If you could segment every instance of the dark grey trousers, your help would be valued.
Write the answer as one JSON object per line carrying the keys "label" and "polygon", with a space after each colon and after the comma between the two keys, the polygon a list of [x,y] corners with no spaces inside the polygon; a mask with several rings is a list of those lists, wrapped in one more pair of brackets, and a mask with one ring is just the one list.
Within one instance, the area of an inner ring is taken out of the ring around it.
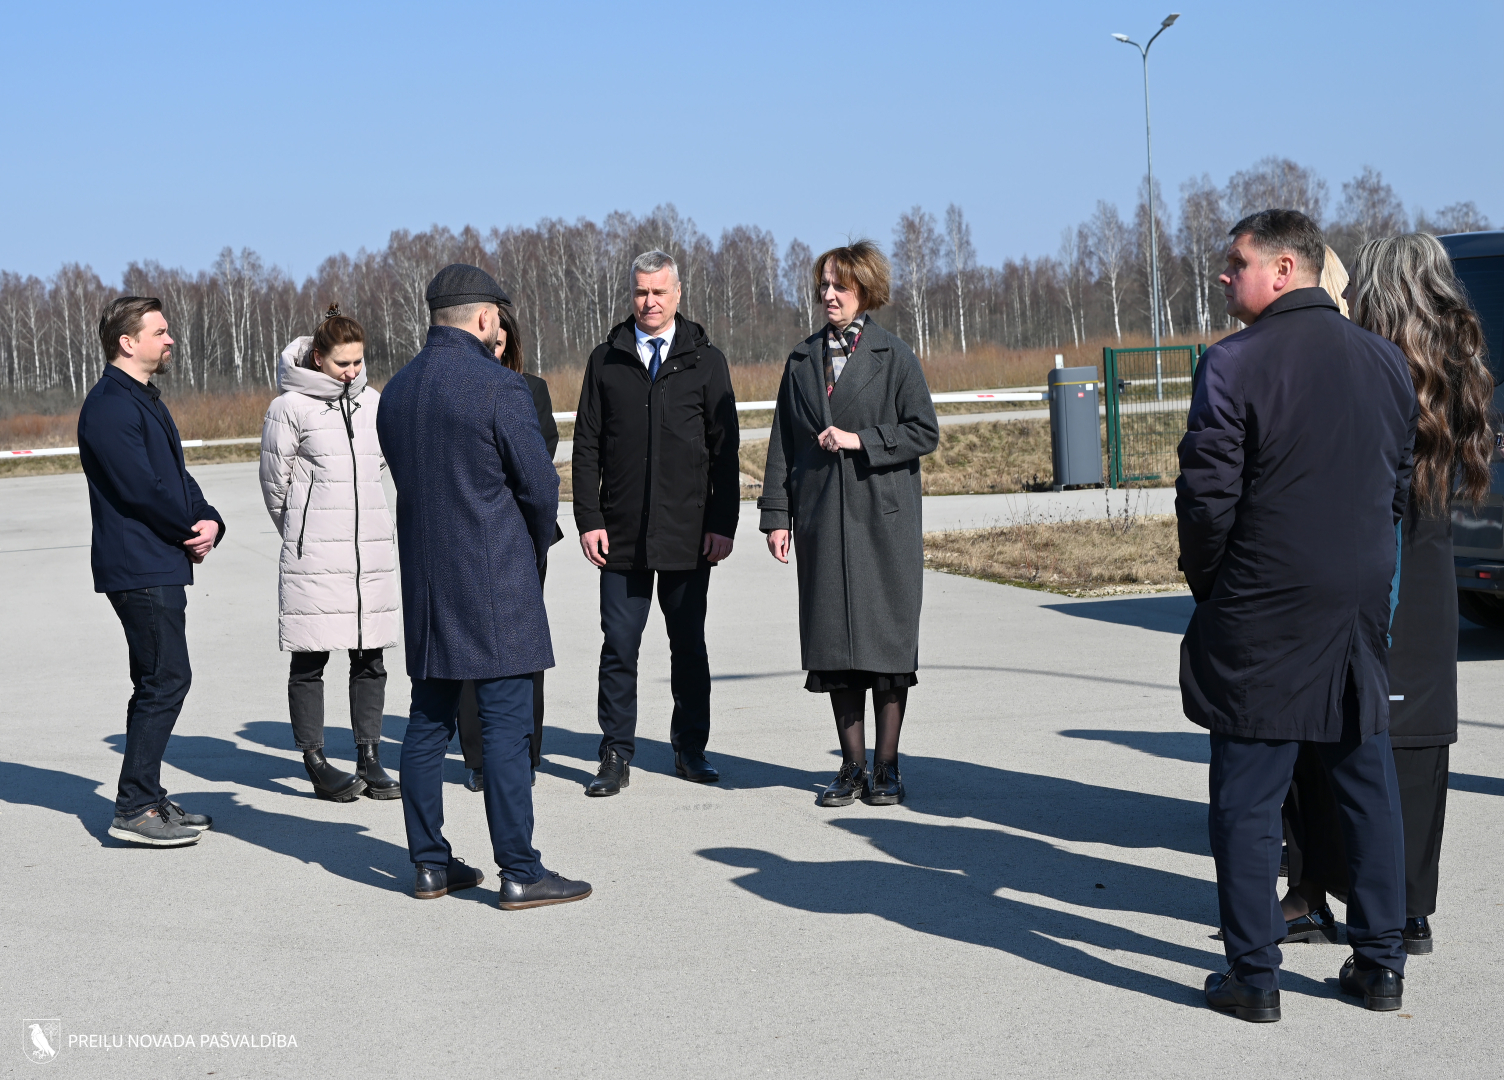
{"label": "dark grey trousers", "polygon": [[[323,673],[329,657],[328,652],[293,652],[291,656],[288,692],[290,714],[296,746],[305,751],[321,749],[324,745],[324,690]],[[380,743],[386,679],[382,649],[349,650],[350,663],[349,694],[351,723],[357,745],[374,745]]]}

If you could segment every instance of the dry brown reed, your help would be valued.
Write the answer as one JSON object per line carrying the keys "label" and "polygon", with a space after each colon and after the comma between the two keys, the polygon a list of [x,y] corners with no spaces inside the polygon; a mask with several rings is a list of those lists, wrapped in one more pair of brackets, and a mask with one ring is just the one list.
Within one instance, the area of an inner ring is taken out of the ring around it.
{"label": "dry brown reed", "polygon": [[[942,426],[937,452],[922,459],[921,476],[925,495],[942,495],[972,493],[1014,493],[1047,488],[1052,478],[1049,424],[1045,419]],[[740,471],[761,481],[766,467],[767,439],[743,442],[739,455]]]}
{"label": "dry brown reed", "polygon": [[926,533],[925,538],[926,567],[980,578],[1082,596],[1183,589],[1185,580],[1177,568],[1178,544],[1175,518],[1171,515],[1135,515],[1129,528],[1114,520],[1044,522],[978,530]]}
{"label": "dry brown reed", "polygon": [[[259,436],[264,415],[275,394],[269,391],[247,391],[238,393],[163,396],[183,439],[221,439]],[[23,414],[0,419],[0,449],[25,449],[76,445],[78,409],[56,415]]]}

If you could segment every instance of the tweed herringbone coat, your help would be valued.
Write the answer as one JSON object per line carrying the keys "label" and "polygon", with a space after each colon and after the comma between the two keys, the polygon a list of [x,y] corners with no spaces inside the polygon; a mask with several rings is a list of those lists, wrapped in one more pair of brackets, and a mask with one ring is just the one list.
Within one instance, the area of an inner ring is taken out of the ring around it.
{"label": "tweed herringbone coat", "polygon": [[385,385],[377,427],[381,445],[397,489],[397,525],[408,673],[412,679],[488,679],[531,673],[555,666],[539,574],[555,534],[560,480],[544,442],[531,393],[522,375],[501,366],[475,336],[457,327],[432,326],[424,348]]}
{"label": "tweed herringbone coat", "polygon": [[[856,348],[827,399],[823,373],[823,329],[795,347],[787,361],[776,405],[759,508],[761,532],[790,528],[798,571],[802,668],[806,670],[859,670],[890,674],[916,671],[923,582],[920,458],[938,447],[938,422],[922,368],[912,349],[869,317]],[[815,443],[817,433],[832,425],[860,436],[861,449],[830,453]]]}

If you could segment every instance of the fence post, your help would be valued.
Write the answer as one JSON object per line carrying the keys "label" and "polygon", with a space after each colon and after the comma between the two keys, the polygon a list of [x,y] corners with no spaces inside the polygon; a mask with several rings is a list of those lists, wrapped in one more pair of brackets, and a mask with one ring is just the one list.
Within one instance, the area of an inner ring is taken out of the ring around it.
{"label": "fence post", "polygon": [[1106,396],[1106,422],[1109,463],[1107,473],[1107,484],[1111,489],[1121,485],[1121,444],[1118,409],[1118,382],[1115,350],[1110,347],[1103,347],[1103,367]]}

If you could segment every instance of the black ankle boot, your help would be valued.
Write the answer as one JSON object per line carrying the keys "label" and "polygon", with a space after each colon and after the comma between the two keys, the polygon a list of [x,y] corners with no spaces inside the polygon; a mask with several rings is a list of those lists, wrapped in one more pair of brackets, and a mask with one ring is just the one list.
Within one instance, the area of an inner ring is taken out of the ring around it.
{"label": "black ankle boot", "polygon": [[366,784],[365,794],[372,799],[387,800],[400,798],[401,790],[399,781],[388,774],[383,768],[379,759],[379,746],[375,744],[359,744],[358,751],[357,774]]}
{"label": "black ankle boot", "polygon": [[353,802],[365,790],[366,784],[359,776],[343,772],[329,763],[321,749],[303,751],[305,768],[319,798],[339,802]]}

